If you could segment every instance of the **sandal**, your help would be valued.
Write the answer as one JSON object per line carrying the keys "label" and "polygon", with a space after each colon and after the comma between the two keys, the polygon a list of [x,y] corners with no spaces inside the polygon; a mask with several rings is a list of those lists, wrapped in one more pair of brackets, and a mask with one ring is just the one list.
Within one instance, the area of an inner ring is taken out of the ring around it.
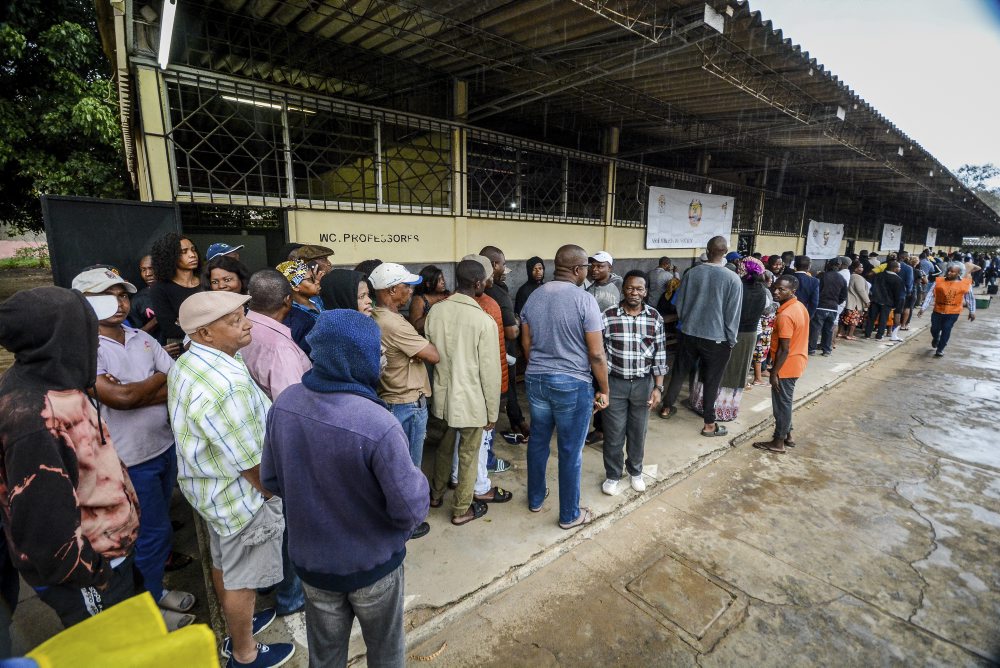
{"label": "sandal", "polygon": [[[539,513],[542,509],[542,504],[537,507],[533,507],[529,506],[529,511],[535,513]],[[545,493],[543,497],[543,501],[548,498],[549,494],[549,488],[545,488]]]}
{"label": "sandal", "polygon": [[184,568],[194,561],[191,556],[174,551],[172,551],[168,557],[167,561],[164,568],[165,572],[173,572]]}
{"label": "sandal", "polygon": [[437,508],[443,506],[443,498],[439,498],[435,499],[432,495],[430,498],[429,504],[431,508]]}
{"label": "sandal", "polygon": [[725,426],[716,424],[715,430],[710,432],[702,430],[701,435],[705,437],[718,437],[725,436],[729,433]]}
{"label": "sandal", "polygon": [[581,507],[577,518],[571,522],[567,523],[559,522],[559,527],[564,530],[568,530],[588,524],[593,521],[594,517],[593,513],[587,508]]}
{"label": "sandal", "polygon": [[756,442],[751,445],[756,449],[771,452],[778,454],[783,454],[787,452],[784,448],[778,449],[771,447],[771,442]]}
{"label": "sandal", "polygon": [[468,510],[465,514],[452,518],[451,522],[453,525],[460,526],[480,518],[484,516],[488,510],[488,506],[485,502],[479,501],[473,501]]}
{"label": "sandal", "polygon": [[513,496],[512,492],[503,489],[495,485],[487,494],[474,496],[474,500],[486,503],[505,503],[510,501]]}
{"label": "sandal", "polygon": [[193,594],[179,590],[165,590],[157,605],[161,608],[181,613],[187,612],[195,606],[197,599]]}
{"label": "sandal", "polygon": [[195,615],[187,613],[183,613],[167,609],[161,609],[160,612],[164,619],[168,632],[172,632],[190,625],[196,621]]}
{"label": "sandal", "polygon": [[667,412],[664,414],[662,407],[658,415],[661,419],[668,420],[675,416],[677,412],[676,406],[671,406],[669,407],[665,407]]}

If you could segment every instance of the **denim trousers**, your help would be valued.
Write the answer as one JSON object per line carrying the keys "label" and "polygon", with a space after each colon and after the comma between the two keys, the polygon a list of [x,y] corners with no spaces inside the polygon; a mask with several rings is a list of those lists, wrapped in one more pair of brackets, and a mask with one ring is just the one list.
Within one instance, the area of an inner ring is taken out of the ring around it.
{"label": "denim trousers", "polygon": [[772,407],[775,420],[775,427],[773,438],[778,439],[786,439],[792,430],[792,417],[794,390],[797,378],[779,378],[777,389],[772,386]]}
{"label": "denim trousers", "polygon": [[649,375],[644,377],[628,380],[609,375],[609,384],[610,394],[608,407],[604,411],[604,432],[603,455],[606,479],[619,480],[623,474],[623,466],[630,476],[637,476],[641,474],[644,454],[644,443],[646,435],[650,410],[648,404],[653,385],[653,377]]}
{"label": "denim trousers", "polygon": [[337,592],[316,588],[304,582],[306,601],[306,622],[310,668],[341,668],[347,665],[349,643],[354,618],[358,619],[366,647],[366,661],[368,666],[380,668],[402,668],[405,664],[405,636],[403,624],[404,600],[404,569],[403,564],[373,584],[351,592]]}
{"label": "denim trousers", "polygon": [[949,340],[952,329],[958,320],[959,314],[942,314],[935,311],[931,313],[931,330],[932,342],[936,342],[936,348],[937,352],[943,352]]}
{"label": "denim trousers", "polygon": [[557,438],[559,499],[559,522],[572,523],[579,515],[580,482],[583,445],[589,426],[594,397],[591,382],[560,374],[546,375],[526,375],[525,380],[532,424],[531,433],[527,446],[528,496],[529,508],[540,508],[544,500],[546,488],[546,468],[550,453],[550,441],[555,430]]}
{"label": "denim trousers", "polygon": [[832,353],[833,334],[837,319],[837,311],[822,309],[817,309],[810,320],[810,326],[808,350],[811,354],[819,347],[824,353]]}
{"label": "denim trousers", "polygon": [[172,528],[170,514],[170,502],[177,475],[176,446],[172,446],[152,459],[127,468],[139,502],[140,512],[139,532],[135,545],[135,567],[142,576],[146,589],[157,602],[162,598],[164,569],[172,547]]}
{"label": "denim trousers", "polygon": [[302,583],[295,571],[288,552],[288,535],[287,522],[282,538],[282,580],[275,588],[276,611],[281,615],[288,614],[301,608],[305,602],[305,597]]}
{"label": "denim trousers", "polygon": [[424,442],[427,430],[428,412],[426,400],[402,404],[388,404],[389,410],[400,423],[408,439],[410,456],[413,463],[417,468],[421,468]]}

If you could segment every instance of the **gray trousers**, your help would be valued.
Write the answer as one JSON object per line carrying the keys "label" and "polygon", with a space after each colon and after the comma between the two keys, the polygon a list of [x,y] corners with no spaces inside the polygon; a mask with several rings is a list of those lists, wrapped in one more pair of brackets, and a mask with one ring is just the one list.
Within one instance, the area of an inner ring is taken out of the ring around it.
{"label": "gray trousers", "polygon": [[367,665],[379,668],[402,668],[405,664],[405,637],[403,625],[404,599],[404,570],[402,565],[371,585],[348,593],[336,592],[315,588],[303,582],[306,599],[306,621],[309,650],[309,664],[311,668],[343,667],[347,665],[350,636],[354,617],[358,618],[367,650]]}
{"label": "gray trousers", "polygon": [[609,405],[603,412],[604,416],[603,429],[604,433],[603,456],[607,479],[619,480],[623,473],[623,465],[631,476],[641,475],[644,452],[644,446],[650,410],[647,402],[653,387],[653,375],[631,380],[627,380],[609,375]]}
{"label": "gray trousers", "polygon": [[786,439],[792,430],[792,410],[794,390],[797,378],[779,378],[777,390],[772,385],[772,405],[775,422],[774,439]]}

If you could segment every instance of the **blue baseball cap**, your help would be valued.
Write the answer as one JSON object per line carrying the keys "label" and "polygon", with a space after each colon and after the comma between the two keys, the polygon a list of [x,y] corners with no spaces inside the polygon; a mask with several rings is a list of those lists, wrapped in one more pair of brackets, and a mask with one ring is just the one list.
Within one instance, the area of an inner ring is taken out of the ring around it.
{"label": "blue baseball cap", "polygon": [[210,260],[217,256],[227,255],[244,248],[244,245],[233,247],[225,243],[217,242],[219,243],[214,243],[209,246],[206,253],[206,260]]}

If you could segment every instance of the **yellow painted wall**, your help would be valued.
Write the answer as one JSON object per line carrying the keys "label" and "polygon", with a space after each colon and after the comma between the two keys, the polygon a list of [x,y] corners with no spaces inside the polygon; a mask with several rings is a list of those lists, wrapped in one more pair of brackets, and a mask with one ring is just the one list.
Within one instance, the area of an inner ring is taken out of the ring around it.
{"label": "yellow painted wall", "polygon": [[765,256],[776,254],[780,254],[788,250],[794,250],[797,255],[803,252],[805,239],[785,236],[774,236],[761,234],[756,237],[755,242],[755,252],[759,252]]}

